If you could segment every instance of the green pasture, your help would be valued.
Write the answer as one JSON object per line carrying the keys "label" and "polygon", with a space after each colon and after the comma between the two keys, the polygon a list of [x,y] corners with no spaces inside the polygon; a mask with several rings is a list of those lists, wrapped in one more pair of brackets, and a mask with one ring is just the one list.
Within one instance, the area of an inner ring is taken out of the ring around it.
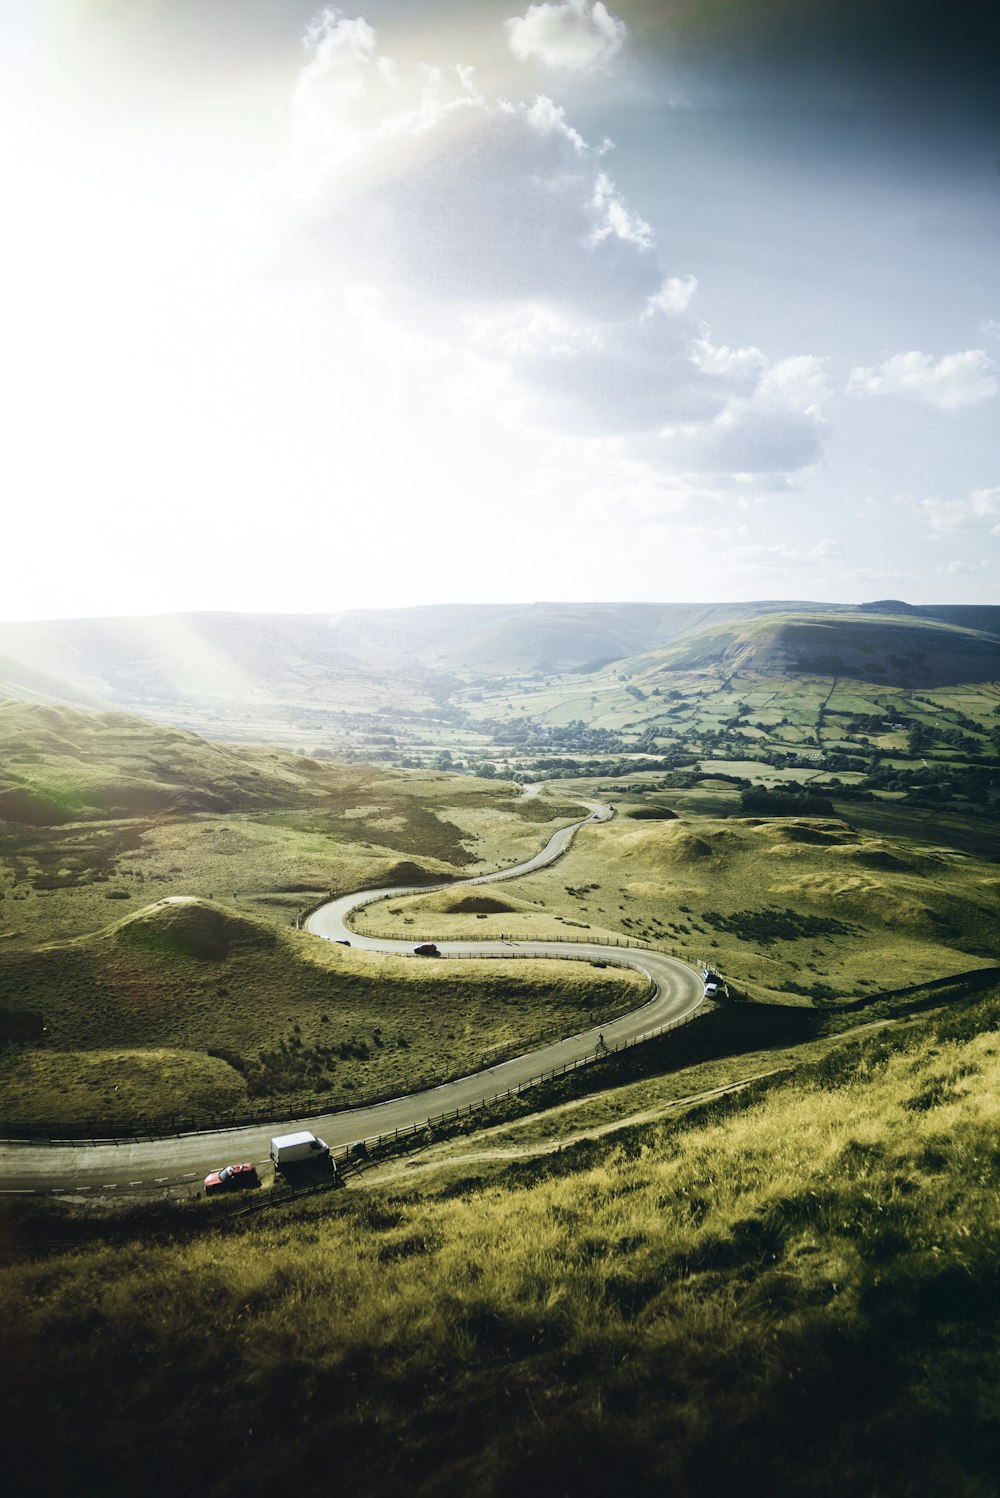
{"label": "green pasture", "polygon": [[[525,798],[514,785],[431,771],[406,771],[313,762],[275,751],[236,751],[121,715],[90,715],[0,703],[0,744],[10,751],[0,778],[20,817],[0,822],[0,942],[23,948],[96,930],[124,912],[165,896],[180,894],[221,901],[291,924],[301,910],[326,894],[396,882],[424,882],[484,871],[531,856],[556,828],[582,813],[564,797]],[[143,801],[138,812],[116,804],[126,793]],[[61,735],[43,728],[49,713]],[[70,809],[67,785],[75,787]]]}
{"label": "green pasture", "polygon": [[[827,751],[868,755],[874,750],[901,756],[908,765],[906,725],[878,731],[866,726],[852,740],[845,736],[852,719],[906,720],[940,730],[959,728],[975,740],[978,754],[996,756],[988,735],[996,726],[1000,692],[994,684],[909,689],[859,679],[784,673],[773,664],[764,672],[745,665],[734,674],[720,665],[688,671],[639,657],[632,661],[614,664],[589,677],[559,677],[543,683],[510,681],[499,697],[485,696],[467,705],[474,719],[525,717],[543,729],[577,720],[618,733],[629,744],[650,733],[656,738],[658,751],[713,752],[723,759],[739,757],[725,751],[735,731],[762,752],[815,753],[822,746]],[[918,761],[947,762],[956,753],[943,744],[926,745]],[[535,743],[522,751],[529,765],[533,754],[544,753],[544,744]],[[629,689],[642,693],[640,701]]]}

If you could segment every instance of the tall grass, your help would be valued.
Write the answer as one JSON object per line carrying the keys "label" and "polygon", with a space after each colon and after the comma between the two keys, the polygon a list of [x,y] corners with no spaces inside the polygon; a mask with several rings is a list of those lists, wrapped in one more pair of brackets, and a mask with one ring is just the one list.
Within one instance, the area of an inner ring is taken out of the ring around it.
{"label": "tall grass", "polygon": [[[8,1463],[24,1462],[45,1491],[158,1492],[263,1493],[278,1483],[311,1494],[336,1481],[356,1494],[559,1492],[714,1495],[732,1488],[827,1495],[993,1492],[1000,1429],[997,1270],[1000,1047],[996,1005],[983,1005],[959,1028],[926,1023],[892,1049],[882,1036],[844,1046],[806,1073],[749,1102],[731,1100],[681,1126],[657,1122],[522,1163],[483,1183],[468,1159],[413,1188],[359,1186],[336,1198],[198,1237],[90,1248],[7,1270],[0,1310],[19,1357],[9,1389]],[[42,1402],[55,1416],[43,1450],[25,1436],[24,1416]]]}

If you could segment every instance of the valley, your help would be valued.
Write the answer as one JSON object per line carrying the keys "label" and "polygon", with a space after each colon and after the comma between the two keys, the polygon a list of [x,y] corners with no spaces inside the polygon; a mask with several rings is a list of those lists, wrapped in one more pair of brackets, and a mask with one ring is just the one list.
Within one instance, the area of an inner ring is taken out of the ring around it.
{"label": "valley", "polygon": [[[918,1490],[978,1492],[995,1439],[993,1326],[996,1036],[1000,1031],[1000,639],[991,613],[794,606],[728,610],[553,609],[531,619],[437,617],[422,636],[384,619],[368,697],[317,664],[286,700],[267,651],[317,650],[309,629],[269,620],[262,644],[217,632],[214,686],[148,666],[146,714],[114,649],[91,675],[89,704],[62,657],[0,701],[0,1093],[7,1132],[118,1139],[99,1148],[16,1144],[0,1208],[0,1305],[24,1355],[3,1399],[15,1418],[45,1386],[64,1419],[38,1470],[55,1492],[84,1464],[97,1491],[140,1463],[131,1428],[151,1431],[167,1452],[147,1490],[265,1491],[278,1469],[304,1493],[322,1483],[332,1442],[357,1492],[501,1492],[570,1474],[577,1492],[679,1490],[710,1498],[751,1460],[776,1490],[903,1494]],[[338,1144],[407,1107],[433,1123],[373,1152],[341,1191],[298,1197],[265,1182],[250,1206],[197,1199],[200,1175],[228,1149],[263,1162],[271,1119],[326,1118]],[[690,974],[711,967],[726,983],[689,1024],[616,1052],[614,1039],[649,995],[647,979],[611,961],[614,953]],[[583,804],[614,807],[610,820],[584,820],[561,857],[495,883],[461,884],[528,863]],[[505,1098],[502,1077],[548,1052],[569,1057],[572,1069]],[[836,1399],[844,1450],[818,1477],[806,1448]],[[303,1438],[262,1449],[255,1436],[276,1407],[306,1410]],[[180,1442],[170,1442],[173,1366],[200,1390]],[[313,934],[342,896],[390,887],[398,892],[350,912],[324,942]],[[102,1384],[127,1419],[111,1423],[83,1387],[97,1329]],[[600,1427],[600,1468],[583,1472],[573,1443],[580,1426]],[[237,1461],[192,1443],[206,1406]],[[444,1118],[449,1077],[476,1090],[473,1112]],[[460,1435],[501,1403],[505,1443]],[[352,621],[354,661],[374,649],[366,621]],[[241,659],[240,706],[219,686]]]}

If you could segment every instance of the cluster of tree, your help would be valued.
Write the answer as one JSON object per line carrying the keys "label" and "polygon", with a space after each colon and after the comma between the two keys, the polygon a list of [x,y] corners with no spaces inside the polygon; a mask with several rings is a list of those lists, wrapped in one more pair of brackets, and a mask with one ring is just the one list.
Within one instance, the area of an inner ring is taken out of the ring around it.
{"label": "cluster of tree", "polygon": [[876,715],[856,714],[848,720],[844,731],[848,736],[881,734],[900,724],[904,724],[909,720],[898,719],[893,715]]}
{"label": "cluster of tree", "polygon": [[934,763],[925,767],[898,767],[880,761],[872,763],[864,784],[867,789],[901,792],[914,804],[936,804],[954,799],[966,800],[986,812],[992,806],[994,795],[1000,787],[1000,774],[994,761],[970,765]]}
{"label": "cluster of tree", "polygon": [[[645,759],[640,763],[634,758],[605,761],[575,759],[567,757],[544,756],[533,760],[522,768],[521,773],[538,779],[557,778],[567,774],[616,778],[633,774],[639,771],[662,770],[670,772],[678,766],[693,763],[691,758],[666,757]],[[674,782],[669,772],[663,784],[670,785]]]}
{"label": "cluster of tree", "polygon": [[628,750],[629,744],[621,735],[601,727],[589,726],[581,719],[575,719],[564,725],[540,724],[523,715],[505,722],[494,719],[481,720],[477,726],[497,746],[544,746],[559,750],[595,753],[620,753]]}
{"label": "cluster of tree", "polygon": [[795,784],[770,789],[758,786],[750,786],[742,791],[740,797],[741,811],[749,815],[818,817],[835,815],[833,804],[829,797],[804,790]]}
{"label": "cluster of tree", "polygon": [[[936,745],[950,747],[965,755],[979,755],[981,748],[980,740],[957,728],[933,726],[914,720],[907,730],[907,750],[910,755],[917,757]],[[1000,734],[995,740],[991,733],[991,740],[996,748],[1000,743]]]}

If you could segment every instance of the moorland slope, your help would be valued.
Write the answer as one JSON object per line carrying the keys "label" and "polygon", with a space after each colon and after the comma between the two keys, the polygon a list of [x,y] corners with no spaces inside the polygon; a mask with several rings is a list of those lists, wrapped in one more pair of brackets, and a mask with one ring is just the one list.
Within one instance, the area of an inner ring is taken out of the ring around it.
{"label": "moorland slope", "polygon": [[931,619],[875,615],[859,611],[822,617],[816,614],[790,613],[717,625],[689,635],[652,657],[647,653],[639,663],[621,662],[619,669],[628,671],[641,664],[643,670],[685,671],[718,666],[733,675],[846,677],[888,686],[927,688],[1000,679],[1000,637],[993,633]]}
{"label": "moorland slope", "polygon": [[[1000,1008],[995,997],[957,1012],[800,1053],[797,1071],[720,1098],[667,1109],[683,1079],[652,1079],[594,1099],[548,1121],[561,1149],[522,1122],[434,1149],[422,1169],[406,1159],[329,1196],[222,1223],[210,1209],[115,1212],[76,1225],[66,1210],[21,1202],[8,1210],[0,1306],[10,1356],[0,1366],[7,1473],[47,1493],[228,1495],[328,1491],[332,1463],[342,1488],[359,1495],[549,1494],[712,1497],[745,1489],[829,1498],[994,1492],[1000,1386],[997,1281]],[[35,1413],[50,1411],[45,1442],[37,1442]]]}

